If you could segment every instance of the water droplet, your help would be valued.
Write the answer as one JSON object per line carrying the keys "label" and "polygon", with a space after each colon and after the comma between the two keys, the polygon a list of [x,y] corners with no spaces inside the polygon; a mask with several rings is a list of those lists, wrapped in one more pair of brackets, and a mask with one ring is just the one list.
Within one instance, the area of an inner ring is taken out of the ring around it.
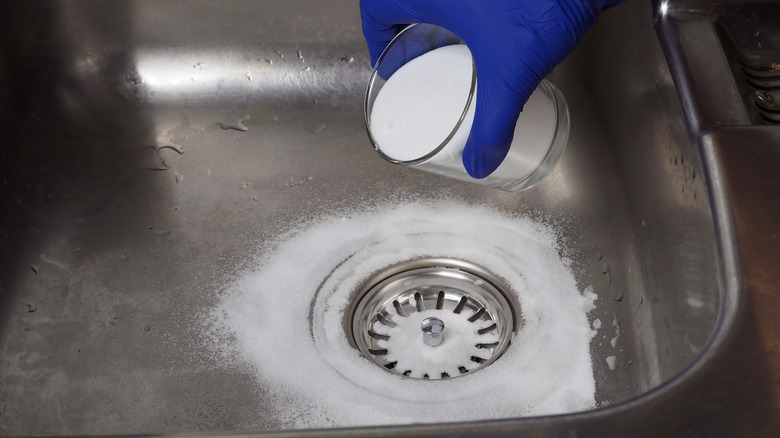
{"label": "water droplet", "polygon": [[327,126],[323,123],[321,123],[313,127],[307,128],[304,130],[306,131],[313,134],[317,134],[325,130]]}
{"label": "water droplet", "polygon": [[173,150],[179,154],[183,154],[184,150],[183,146],[173,141],[172,140],[172,135],[169,130],[159,135],[156,139],[156,144],[155,148],[157,152],[163,149],[169,149]]}
{"label": "water droplet", "polygon": [[27,303],[27,312],[29,313],[33,313],[37,311],[37,307],[35,304],[31,303]]}
{"label": "water droplet", "polygon": [[162,142],[158,143],[157,150],[168,149],[174,150],[176,152],[180,155],[184,153],[184,151],[183,147],[179,144],[173,142],[167,141],[169,142]]}
{"label": "water droplet", "polygon": [[250,116],[247,114],[242,117],[232,121],[224,121],[218,122],[219,126],[224,130],[235,130],[239,131],[244,132],[248,131],[250,129],[243,123],[250,119]]}
{"label": "water droplet", "polygon": [[38,275],[38,267],[35,265],[31,265],[31,267],[30,267],[32,271],[33,271],[35,275]]}
{"label": "water droplet", "polygon": [[300,178],[297,179],[293,178],[289,178],[284,184],[284,186],[289,187],[294,187],[299,186],[314,179],[312,176],[308,176]]}

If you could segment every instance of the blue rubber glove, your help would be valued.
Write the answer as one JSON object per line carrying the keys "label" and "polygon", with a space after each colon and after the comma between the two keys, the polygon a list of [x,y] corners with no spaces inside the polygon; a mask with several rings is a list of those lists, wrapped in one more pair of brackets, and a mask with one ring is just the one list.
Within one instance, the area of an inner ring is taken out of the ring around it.
{"label": "blue rubber glove", "polygon": [[373,66],[386,45],[406,24],[421,22],[441,26],[460,36],[472,52],[477,70],[478,84],[475,118],[463,155],[463,163],[468,173],[475,178],[485,178],[498,167],[508,152],[518,117],[529,97],[544,77],[572,51],[581,38],[593,25],[598,14],[623,0],[360,0],[363,29]]}

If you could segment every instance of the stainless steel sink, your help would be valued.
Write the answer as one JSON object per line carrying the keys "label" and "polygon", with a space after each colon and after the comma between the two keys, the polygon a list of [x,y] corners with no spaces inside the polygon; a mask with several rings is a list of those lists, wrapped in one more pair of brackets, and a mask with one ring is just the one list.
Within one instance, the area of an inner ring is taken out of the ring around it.
{"label": "stainless steel sink", "polygon": [[[459,200],[484,202],[503,210],[533,213],[560,223],[561,239],[581,287],[592,285],[600,300],[591,316],[605,323],[591,345],[599,409],[566,415],[484,422],[329,431],[334,435],[446,435],[613,436],[733,436],[742,430],[759,437],[777,425],[769,373],[758,355],[742,366],[744,340],[754,337],[732,217],[717,144],[729,139],[705,137],[691,121],[677,66],[670,70],[655,31],[672,19],[657,15],[662,5],[632,0],[605,14],[573,54],[548,78],[565,94],[573,121],[569,144],[556,170],[535,189],[511,194],[396,167],[381,160],[370,147],[362,121],[362,98],[370,70],[355,1],[94,1],[15,2],[4,7],[0,110],[4,139],[0,152],[0,435],[119,435],[189,432],[276,432],[281,426],[269,409],[275,402],[249,373],[228,367],[199,347],[198,318],[216,302],[217,284],[246,264],[246,257],[302,217],[372,205],[399,194],[415,201],[446,195]],[[617,349],[609,343],[614,323],[621,329]],[[750,394],[736,394],[741,382]],[[615,355],[615,370],[604,359]]]}

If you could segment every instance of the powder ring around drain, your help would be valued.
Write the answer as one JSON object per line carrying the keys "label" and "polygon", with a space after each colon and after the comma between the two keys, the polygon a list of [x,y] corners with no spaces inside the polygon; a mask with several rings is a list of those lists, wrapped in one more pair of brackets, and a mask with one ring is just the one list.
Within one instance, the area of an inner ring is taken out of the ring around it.
{"label": "powder ring around drain", "polygon": [[[515,308],[502,290],[501,281],[489,272],[473,264],[459,260],[442,258],[427,258],[405,262],[383,270],[369,280],[358,295],[359,300],[351,313],[351,339],[362,355],[390,372],[410,378],[435,380],[453,378],[472,373],[489,365],[499,358],[507,348],[520,322],[515,313]],[[443,341],[429,342],[421,328],[421,321],[424,327],[431,319],[444,324]]]}
{"label": "powder ring around drain", "polygon": [[[593,334],[587,316],[596,298],[592,292],[579,290],[569,265],[560,256],[555,229],[545,224],[462,203],[427,203],[395,204],[347,217],[329,216],[292,236],[265,257],[261,266],[238,279],[213,311],[218,351],[236,352],[255,369],[280,424],[305,428],[480,420],[588,410],[596,406],[590,344]],[[384,269],[428,256],[473,261],[499,278],[522,323],[501,357],[487,367],[463,377],[425,382],[393,373],[362,356],[352,340],[351,319],[366,281]]]}

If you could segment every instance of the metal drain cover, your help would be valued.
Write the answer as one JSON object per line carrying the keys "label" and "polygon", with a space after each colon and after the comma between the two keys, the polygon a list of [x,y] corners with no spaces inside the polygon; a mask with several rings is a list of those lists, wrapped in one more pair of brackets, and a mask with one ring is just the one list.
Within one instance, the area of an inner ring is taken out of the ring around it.
{"label": "metal drain cover", "polygon": [[493,362],[506,350],[519,320],[515,315],[515,310],[500,288],[501,281],[485,270],[473,264],[457,260],[436,258],[411,261],[394,266],[373,277],[362,290],[352,317],[352,334],[355,344],[364,356],[393,373],[416,379],[442,379],[458,377],[485,367]]}

